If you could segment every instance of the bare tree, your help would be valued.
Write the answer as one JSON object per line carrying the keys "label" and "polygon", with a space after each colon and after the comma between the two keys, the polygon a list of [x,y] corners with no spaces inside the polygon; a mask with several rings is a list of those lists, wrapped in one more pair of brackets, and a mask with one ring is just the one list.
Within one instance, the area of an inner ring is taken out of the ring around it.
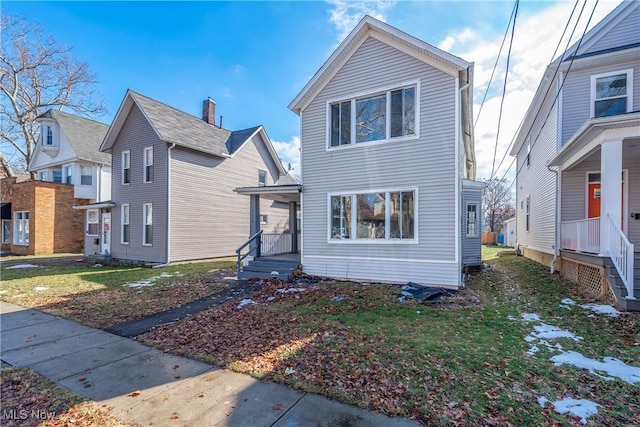
{"label": "bare tree", "polygon": [[505,179],[492,178],[484,181],[486,185],[483,195],[483,211],[486,231],[497,231],[501,228],[503,223],[515,215],[515,210],[510,187]]}
{"label": "bare tree", "polygon": [[[97,79],[86,63],[73,57],[70,49],[43,32],[39,26],[27,22],[11,14],[3,13],[1,19],[2,40],[0,54],[0,92],[2,96],[0,106],[0,168],[6,176],[14,176],[14,168],[26,169],[32,156],[37,140],[38,127],[35,119],[50,108],[73,110],[76,114],[94,116],[105,112],[105,108],[101,99],[93,92]],[[10,154],[16,154],[17,160]]]}

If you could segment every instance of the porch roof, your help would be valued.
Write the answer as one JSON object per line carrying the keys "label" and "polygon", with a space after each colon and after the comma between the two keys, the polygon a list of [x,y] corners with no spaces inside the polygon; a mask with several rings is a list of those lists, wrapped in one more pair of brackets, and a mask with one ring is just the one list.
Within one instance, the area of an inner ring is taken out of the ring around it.
{"label": "porch roof", "polygon": [[629,138],[640,138],[640,111],[637,111],[620,115],[595,118],[589,120],[572,136],[548,163],[548,166],[569,166],[578,162],[590,155],[603,143],[609,140],[623,140]]}
{"label": "porch roof", "polygon": [[234,192],[243,195],[258,195],[263,198],[285,203],[292,202],[300,202],[300,194],[302,191],[302,184],[287,184],[285,185],[259,186],[255,187],[242,187],[234,189]]}
{"label": "porch roof", "polygon": [[116,206],[116,203],[110,200],[109,201],[105,201],[90,203],[91,204],[79,205],[73,206],[73,209],[82,210],[92,209],[107,208],[112,208]]}

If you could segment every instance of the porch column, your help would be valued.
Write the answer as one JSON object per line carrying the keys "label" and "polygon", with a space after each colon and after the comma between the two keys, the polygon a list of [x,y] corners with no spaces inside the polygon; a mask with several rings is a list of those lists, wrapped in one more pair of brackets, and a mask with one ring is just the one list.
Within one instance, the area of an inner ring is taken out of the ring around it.
{"label": "porch column", "polygon": [[297,202],[293,201],[289,203],[289,229],[291,234],[292,242],[292,253],[298,253],[297,236],[298,232],[297,221]]}
{"label": "porch column", "polygon": [[600,255],[610,255],[610,241],[608,219],[609,213],[619,227],[622,214],[621,210],[622,202],[621,186],[622,180],[622,140],[606,141],[601,146],[601,189],[600,236]]}
{"label": "porch column", "polygon": [[[250,237],[256,233],[260,231],[260,195],[250,195]],[[255,241],[251,243],[251,250],[258,244]]]}

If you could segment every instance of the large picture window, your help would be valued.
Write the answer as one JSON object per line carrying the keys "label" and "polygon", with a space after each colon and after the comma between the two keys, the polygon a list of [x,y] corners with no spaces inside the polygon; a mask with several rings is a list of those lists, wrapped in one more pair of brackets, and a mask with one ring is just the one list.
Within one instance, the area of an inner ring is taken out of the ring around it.
{"label": "large picture window", "polygon": [[337,147],[346,145],[386,140],[414,135],[417,133],[416,124],[416,98],[417,84],[405,87],[397,88],[374,94],[336,102],[330,104],[329,147]]}
{"label": "large picture window", "polygon": [[143,245],[152,245],[153,239],[153,230],[152,207],[152,203],[148,203],[143,205]]}
{"label": "large picture window", "polygon": [[592,76],[592,117],[602,117],[627,113],[631,107],[632,85],[632,70],[626,70],[613,73]]}
{"label": "large picture window", "polygon": [[29,211],[20,211],[14,213],[14,244],[21,245],[29,245]]}
{"label": "large picture window", "polygon": [[86,218],[87,224],[86,231],[87,235],[100,235],[99,210],[97,209],[88,209]]}
{"label": "large picture window", "polygon": [[130,204],[122,204],[121,207],[121,243],[126,244],[130,243],[130,226],[129,228],[130,220]]}
{"label": "large picture window", "polygon": [[334,195],[330,197],[330,240],[367,240],[374,241],[413,240],[415,236],[415,191],[382,191],[369,193],[359,193],[344,195]]}

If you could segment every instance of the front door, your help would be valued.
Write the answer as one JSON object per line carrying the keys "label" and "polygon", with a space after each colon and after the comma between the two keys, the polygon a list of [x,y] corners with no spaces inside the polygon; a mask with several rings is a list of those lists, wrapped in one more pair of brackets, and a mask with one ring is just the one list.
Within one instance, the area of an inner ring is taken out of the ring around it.
{"label": "front door", "polygon": [[[601,217],[601,192],[600,173],[588,173],[588,180],[587,209],[588,218]],[[623,180],[621,185],[622,199],[621,197],[622,202],[621,211],[622,212],[620,225],[622,230],[625,230],[625,185],[626,171],[623,171]]]}
{"label": "front door", "polygon": [[111,229],[110,225],[111,217],[111,212],[103,212],[102,215],[102,228],[101,251],[102,254],[110,254]]}

